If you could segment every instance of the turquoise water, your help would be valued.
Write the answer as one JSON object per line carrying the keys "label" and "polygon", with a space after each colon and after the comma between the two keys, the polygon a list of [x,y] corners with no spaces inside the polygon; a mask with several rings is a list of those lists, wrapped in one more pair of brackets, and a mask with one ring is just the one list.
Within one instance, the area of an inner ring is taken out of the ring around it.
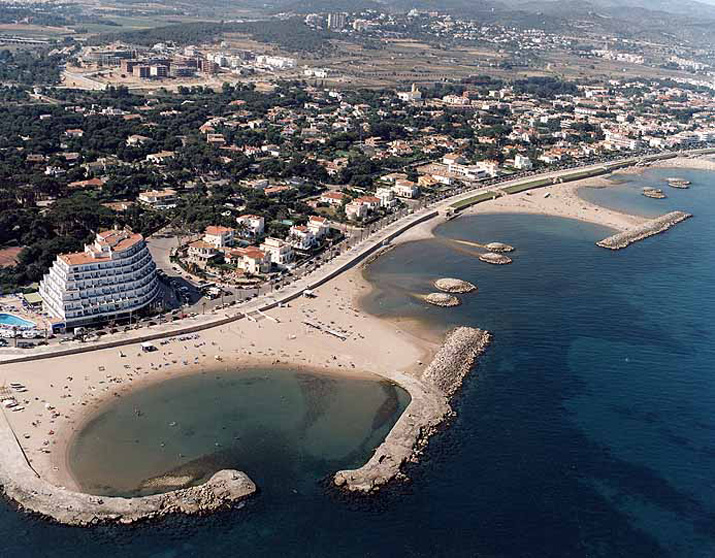
{"label": "turquoise water", "polygon": [[30,321],[23,319],[11,314],[4,313],[0,313],[0,326],[8,326],[26,328],[36,327],[36,324]]}
{"label": "turquoise water", "polygon": [[[61,527],[17,513],[10,505],[0,504],[1,555],[12,557],[172,557],[199,556],[304,557],[595,558],[711,558],[715,553],[715,292],[715,176],[700,172],[667,172],[694,180],[690,190],[678,191],[664,186],[669,198],[661,202],[640,197],[639,187],[622,185],[623,194],[601,190],[592,192],[614,207],[656,203],[666,211],[675,208],[693,212],[695,217],[662,234],[615,253],[593,245],[610,231],[591,225],[536,216],[496,215],[457,219],[439,229],[437,239],[400,246],[370,268],[369,276],[380,288],[366,303],[377,314],[427,319],[435,330],[461,323],[486,327],[494,332],[494,342],[454,403],[459,413],[449,428],[432,439],[422,462],[409,470],[412,481],[367,502],[337,497],[314,481],[305,482],[313,490],[262,491],[242,509],[206,518],[179,518],[132,528],[108,527],[85,530]],[[431,291],[430,281],[448,274],[478,283],[479,293],[462,296],[464,304],[454,310],[426,307],[413,296]],[[452,243],[451,237],[481,242],[497,240],[517,246],[512,266],[495,267],[477,261],[472,250]]]}
{"label": "turquoise water", "polygon": [[409,402],[409,396],[403,389],[374,377],[347,378],[290,369],[228,369],[224,367],[199,375],[178,377],[130,394],[108,404],[82,428],[70,445],[69,458],[71,470],[85,492],[103,495],[145,495],[205,482],[216,471],[226,468],[242,469],[257,483],[263,493],[276,494],[299,491],[315,492],[319,481],[336,470],[361,466],[389,431]]}

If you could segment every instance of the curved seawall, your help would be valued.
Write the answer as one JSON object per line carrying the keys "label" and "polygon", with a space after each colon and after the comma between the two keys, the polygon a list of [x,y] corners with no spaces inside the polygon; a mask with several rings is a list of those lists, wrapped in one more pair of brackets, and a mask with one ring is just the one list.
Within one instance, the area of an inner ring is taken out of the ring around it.
{"label": "curved seawall", "polygon": [[108,522],[131,523],[177,513],[190,514],[201,514],[227,508],[255,493],[257,487],[246,474],[235,470],[222,470],[213,475],[209,481],[199,486],[155,495],[134,498],[102,497],[62,489],[40,478],[28,461],[3,412],[0,418],[0,452],[3,457],[0,461],[0,484],[6,496],[11,497],[23,510],[40,514],[61,523],[71,525],[85,525]]}
{"label": "curved seawall", "polygon": [[333,481],[336,486],[347,491],[367,493],[378,490],[391,480],[403,476],[402,468],[405,463],[417,461],[418,456],[438,427],[453,414],[448,401],[459,389],[477,359],[486,349],[491,340],[491,333],[480,329],[467,327],[458,327],[451,332],[429,366],[425,370],[420,379],[394,376],[392,378],[409,391],[412,401],[386,438],[366,464],[357,469],[340,471],[335,474]]}

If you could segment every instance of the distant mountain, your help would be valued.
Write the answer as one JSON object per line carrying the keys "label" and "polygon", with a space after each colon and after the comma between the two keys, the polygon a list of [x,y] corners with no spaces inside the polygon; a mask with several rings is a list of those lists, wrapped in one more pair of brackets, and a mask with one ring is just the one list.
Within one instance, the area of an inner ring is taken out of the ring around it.
{"label": "distant mountain", "polygon": [[545,1],[533,0],[501,0],[501,4],[507,8],[551,13],[566,9],[570,11],[595,11],[602,10],[608,13],[616,14],[623,9],[630,11],[637,9],[650,13],[658,12],[666,14],[671,14],[695,17],[704,17],[715,18],[715,6],[694,0],[549,0]]}

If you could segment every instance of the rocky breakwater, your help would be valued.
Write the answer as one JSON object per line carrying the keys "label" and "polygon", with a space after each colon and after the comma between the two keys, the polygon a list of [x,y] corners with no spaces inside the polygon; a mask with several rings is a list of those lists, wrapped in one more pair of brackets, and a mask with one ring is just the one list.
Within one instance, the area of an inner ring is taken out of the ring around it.
{"label": "rocky breakwater", "polygon": [[431,436],[443,422],[453,415],[449,401],[459,388],[477,359],[485,350],[491,340],[490,332],[475,328],[459,327],[450,333],[430,364],[419,377],[403,374],[394,374],[390,376],[411,394],[412,401],[384,441],[377,449],[369,461],[359,469],[338,471],[333,477],[334,485],[345,491],[357,493],[370,493],[378,490],[394,478],[405,478],[402,468],[407,462],[416,462]]}
{"label": "rocky breakwater", "polygon": [[452,295],[445,293],[432,293],[423,297],[424,301],[432,305],[442,307],[455,307],[460,305],[460,300],[456,297]]}
{"label": "rocky breakwater", "polygon": [[119,523],[128,524],[173,514],[203,514],[227,508],[255,493],[257,487],[245,473],[234,470],[222,470],[213,475],[209,481],[201,485],[156,495],[132,498],[97,496],[63,489],[43,480],[30,466],[4,415],[0,419],[0,452],[3,456],[0,462],[0,484],[5,495],[13,500],[23,509],[52,519],[60,523],[71,525],[88,525],[100,523]]}
{"label": "rocky breakwater", "polygon": [[479,256],[479,260],[493,265],[506,265],[512,263],[512,259],[504,255],[499,253],[487,252]]}
{"label": "rocky breakwater", "polygon": [[485,248],[491,252],[498,253],[510,252],[514,251],[514,247],[510,245],[504,243],[498,242],[493,242],[486,244]]}
{"label": "rocky breakwater", "polygon": [[674,211],[656,218],[648,220],[641,224],[606,238],[596,243],[597,246],[613,250],[619,250],[625,248],[631,244],[663,232],[677,224],[691,217],[692,214],[680,211]]}
{"label": "rocky breakwater", "polygon": [[434,284],[436,288],[445,293],[454,294],[466,294],[477,290],[477,287],[473,284],[467,281],[453,278],[442,278],[435,281]]}

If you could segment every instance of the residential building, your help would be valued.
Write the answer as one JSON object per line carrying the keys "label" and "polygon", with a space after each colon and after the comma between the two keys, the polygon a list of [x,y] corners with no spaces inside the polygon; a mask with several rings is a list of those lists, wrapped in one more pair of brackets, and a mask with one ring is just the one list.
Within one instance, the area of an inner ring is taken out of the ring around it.
{"label": "residential building", "polygon": [[376,190],[375,195],[380,201],[380,207],[389,209],[397,205],[398,201],[395,197],[395,194],[392,188],[384,187],[378,187]]}
{"label": "residential building", "polygon": [[327,23],[328,29],[335,31],[339,31],[345,28],[346,20],[346,13],[329,13],[327,19]]}
{"label": "residential building", "polygon": [[169,160],[174,158],[175,153],[172,151],[162,151],[157,153],[146,155],[146,161],[156,164],[161,164],[165,163]]}
{"label": "residential building", "polygon": [[284,240],[272,237],[268,237],[260,246],[260,250],[268,254],[272,263],[282,267],[291,263],[295,257],[291,245],[284,241]]}
{"label": "residential building", "polygon": [[306,226],[294,225],[289,231],[287,242],[295,249],[305,251],[310,250],[316,244],[316,239],[313,233]]}
{"label": "residential building", "polygon": [[520,154],[516,154],[514,161],[514,167],[518,169],[525,170],[531,170],[533,166],[532,162],[529,158],[525,156]]}
{"label": "residential building", "polygon": [[126,317],[146,307],[154,301],[160,288],[156,273],[156,266],[142,236],[126,230],[111,230],[98,233],[93,243],[85,246],[84,251],[59,255],[41,282],[39,292],[43,299],[43,311],[69,328]]}
{"label": "residential building", "polygon": [[333,191],[329,191],[322,194],[320,198],[320,202],[325,203],[332,206],[337,206],[342,205],[343,201],[347,199],[347,195],[341,192]]}
{"label": "residential building", "polygon": [[128,137],[126,141],[126,146],[138,146],[143,145],[151,139],[151,138],[137,134],[133,134]]}
{"label": "residential building", "polygon": [[264,273],[270,269],[270,256],[265,252],[255,247],[248,247],[246,248],[238,248],[230,250],[226,254],[227,262],[236,265],[237,269],[254,275]]}
{"label": "residential building", "polygon": [[188,262],[203,268],[205,268],[209,261],[216,257],[219,253],[219,250],[212,244],[203,240],[198,240],[188,244]]}
{"label": "residential building", "polygon": [[235,230],[231,228],[219,226],[209,226],[205,228],[203,241],[213,245],[215,248],[219,249],[233,244],[234,238]]}
{"label": "residential building", "polygon": [[406,92],[398,92],[397,95],[399,99],[408,102],[418,101],[422,99],[422,93],[418,87],[414,82],[410,91]]}
{"label": "residential building", "polygon": [[177,202],[177,194],[175,190],[166,188],[168,189],[146,191],[139,194],[138,199],[140,202],[150,206],[154,209],[160,210],[165,209],[169,209],[175,207]]}
{"label": "residential building", "polygon": [[307,225],[309,231],[312,232],[316,239],[321,239],[325,237],[328,233],[330,228],[328,219],[324,217],[314,215],[309,217]]}
{"label": "residential building", "polygon": [[259,236],[263,234],[265,229],[265,222],[264,217],[251,214],[246,214],[238,217],[236,220],[239,225],[244,236],[253,237]]}
{"label": "residential building", "polygon": [[419,196],[419,187],[414,182],[407,180],[397,180],[391,190],[399,197],[412,199]]}
{"label": "residential building", "polygon": [[353,221],[362,219],[367,216],[368,212],[368,206],[358,201],[348,203],[345,207],[346,217]]}

